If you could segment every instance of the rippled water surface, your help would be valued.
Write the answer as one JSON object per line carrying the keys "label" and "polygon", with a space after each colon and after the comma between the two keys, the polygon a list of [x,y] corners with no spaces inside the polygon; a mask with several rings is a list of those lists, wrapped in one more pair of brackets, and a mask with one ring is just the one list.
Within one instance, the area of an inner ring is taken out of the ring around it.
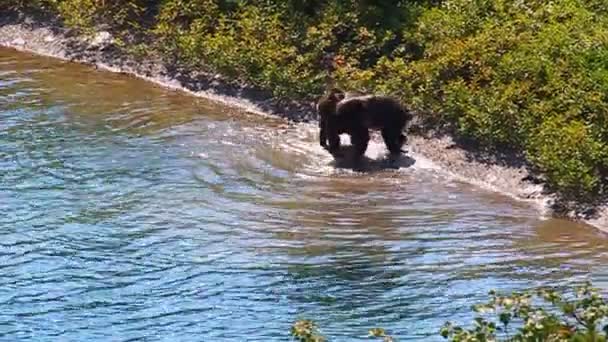
{"label": "rippled water surface", "polygon": [[317,144],[315,125],[289,125],[281,119],[262,117],[161,88],[129,77],[96,71],[87,67],[0,49],[0,339],[64,341],[109,340],[285,341],[292,321],[301,317],[317,319],[325,335],[340,341],[363,340],[369,327],[383,326],[402,340],[439,341],[437,330],[447,318],[464,323],[472,317],[468,306],[484,299],[489,289],[511,290],[540,285],[566,285],[590,279],[602,287],[607,274],[607,238],[590,228],[556,220],[542,220],[534,207],[451,179],[429,162],[415,155],[397,171],[383,168],[384,147],[376,142],[368,150],[370,171],[361,173],[336,166]]}

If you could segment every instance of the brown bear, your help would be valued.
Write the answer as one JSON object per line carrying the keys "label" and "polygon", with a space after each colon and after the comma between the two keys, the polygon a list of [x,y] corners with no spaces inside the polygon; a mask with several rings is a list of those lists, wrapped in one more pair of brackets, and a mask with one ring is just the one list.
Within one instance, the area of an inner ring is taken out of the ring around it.
{"label": "brown bear", "polygon": [[374,129],[380,130],[385,144],[391,155],[398,156],[402,151],[402,145],[407,141],[403,131],[408,122],[412,120],[413,116],[398,100],[390,96],[349,94],[337,88],[333,88],[320,99],[317,108],[319,114],[320,138],[320,144],[325,148],[335,157],[340,156],[340,139],[339,135],[345,133],[350,135],[355,154],[359,158],[363,156],[367,148],[370,139],[369,130]]}
{"label": "brown bear", "polygon": [[318,115],[319,131],[319,137],[320,145],[327,150],[328,146],[327,140],[328,140],[327,132],[329,118],[335,115],[338,102],[348,97],[352,97],[362,95],[359,93],[351,92],[347,93],[342,89],[335,87],[329,89],[327,93],[322,96],[319,100],[316,107]]}

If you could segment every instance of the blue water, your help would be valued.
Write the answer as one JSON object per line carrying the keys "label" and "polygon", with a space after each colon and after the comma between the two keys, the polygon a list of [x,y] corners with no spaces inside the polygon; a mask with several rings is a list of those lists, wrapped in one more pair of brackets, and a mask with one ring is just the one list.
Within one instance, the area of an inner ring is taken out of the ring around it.
{"label": "blue water", "polygon": [[[317,143],[315,125],[294,125],[277,118],[265,118],[157,87],[129,77],[96,71],[87,67],[0,49],[0,340],[11,341],[288,341],[290,325],[298,318],[316,319],[324,335],[335,341],[364,341],[368,328],[382,326],[400,340],[441,341],[437,331],[447,319],[467,324],[473,316],[469,306],[485,299],[490,288],[507,291],[542,285],[568,285],[590,279],[601,287],[607,274],[608,240],[592,228],[557,220],[542,220],[535,208],[454,180],[419,157],[412,166],[361,173],[335,167]],[[381,143],[370,146],[372,156],[382,154]]]}

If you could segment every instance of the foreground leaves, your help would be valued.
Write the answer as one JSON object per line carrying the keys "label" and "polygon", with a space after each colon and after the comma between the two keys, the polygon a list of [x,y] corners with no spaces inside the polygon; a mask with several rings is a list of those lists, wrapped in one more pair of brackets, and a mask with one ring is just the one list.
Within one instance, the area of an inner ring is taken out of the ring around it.
{"label": "foreground leaves", "polygon": [[[292,336],[296,341],[305,342],[326,342],[327,340],[320,334],[316,325],[313,321],[304,319],[296,321],[292,326],[291,331]],[[368,337],[373,338],[381,338],[381,341],[386,342],[394,342],[394,340],[391,336],[386,333],[384,329],[380,328],[373,328],[368,331]]]}
{"label": "foreground leaves", "polygon": [[590,284],[586,284],[565,295],[553,289],[543,289],[532,292],[515,293],[508,296],[502,296],[490,291],[490,299],[487,303],[475,306],[474,310],[480,315],[474,319],[472,328],[467,329],[449,322],[444,325],[440,331],[441,335],[448,340],[456,342],[509,341],[535,342],[540,341],[562,341],[593,342],[606,341],[606,333],[608,329],[608,306],[605,299]]}

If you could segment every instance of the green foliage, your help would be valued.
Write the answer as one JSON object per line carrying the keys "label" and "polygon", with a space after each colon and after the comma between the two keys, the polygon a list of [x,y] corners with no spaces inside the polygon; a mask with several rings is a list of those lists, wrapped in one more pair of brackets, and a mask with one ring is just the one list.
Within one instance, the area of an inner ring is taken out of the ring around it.
{"label": "green foliage", "polygon": [[368,333],[368,337],[375,337],[382,338],[382,342],[394,342],[394,340],[392,336],[386,334],[386,331],[382,328],[371,328]]}
{"label": "green foliage", "polygon": [[563,192],[567,192],[573,196],[577,196],[582,199],[589,194],[598,191],[600,175],[598,170],[592,166],[602,164],[606,157],[605,143],[593,136],[589,126],[579,120],[567,120],[562,117],[556,117],[547,120],[542,123],[538,133],[533,136],[530,144],[531,158],[535,163],[545,171],[548,176],[556,182],[555,186]]}
{"label": "green foliage", "polygon": [[194,1],[187,6],[182,6],[179,1],[166,1],[160,10],[159,21],[154,31],[160,38],[160,48],[165,50],[167,55],[171,56],[188,66],[222,74],[237,81],[241,81],[272,91],[274,95],[280,98],[291,98],[320,91],[314,70],[310,69],[311,62],[306,54],[299,54],[295,45],[297,36],[296,29],[286,18],[288,14],[286,9],[280,5],[268,6],[254,6],[239,2],[226,10],[215,0]]}
{"label": "green foliage", "polygon": [[393,58],[382,58],[373,67],[345,72],[351,83],[366,88],[398,94],[414,108],[423,112],[427,123],[452,129],[458,134],[473,139],[489,149],[506,147],[525,151],[532,163],[546,174],[549,185],[567,198],[590,201],[603,192],[608,164],[604,147],[608,137],[607,114],[608,15],[606,3],[576,0],[538,1],[492,0],[480,1],[454,0],[424,11],[417,21],[416,28],[405,37],[415,45],[424,47],[423,57],[401,56]]}
{"label": "green foliage", "polygon": [[[508,296],[501,296],[494,292],[490,292],[490,302],[475,306],[474,310],[481,315],[475,318],[471,329],[466,329],[448,322],[440,329],[440,334],[446,339],[457,342],[506,341],[532,342],[541,341],[556,341],[597,342],[606,341],[606,334],[608,330],[608,304],[596,289],[592,288],[590,284],[585,285],[575,289],[574,293],[564,294],[552,289],[543,289],[532,292],[515,293]],[[483,317],[491,314],[493,319]]]}
{"label": "green foliage", "polygon": [[69,25],[89,34],[104,25],[110,28],[123,48],[142,56],[153,51],[173,66],[222,75],[232,80],[269,91],[279,100],[312,100],[321,94],[329,83],[353,90],[394,94],[423,115],[421,120],[431,127],[449,130],[458,135],[473,139],[487,149],[509,148],[524,152],[535,167],[545,173],[548,185],[568,199],[592,201],[605,192],[608,163],[605,147],[608,137],[608,7],[605,0],[499,0],[391,1],[345,0],[334,1],[306,0],[269,1],[265,0],[0,0],[0,8],[36,8],[56,13]]}
{"label": "green foliage", "polygon": [[[142,23],[144,10],[146,6],[150,6],[158,1],[135,0],[35,0],[28,1],[20,0],[0,0],[11,4],[11,8],[15,10],[28,10],[35,9],[42,10],[58,15],[64,22],[68,26],[80,29],[84,33],[93,33],[100,24],[107,24],[111,30],[117,33],[125,34],[128,31],[135,31],[139,29]],[[0,8],[4,6],[0,2]]]}
{"label": "green foliage", "polygon": [[293,338],[297,341],[302,342],[323,342],[327,340],[318,333],[317,326],[313,321],[307,320],[297,320],[293,325],[291,329],[291,334]]}
{"label": "green foliage", "polygon": [[86,29],[88,33],[94,29],[95,17],[98,12],[103,6],[98,6],[97,1],[93,0],[77,0],[75,1],[61,1],[57,2],[57,9],[64,19],[67,25],[84,29]]}
{"label": "green foliage", "polygon": [[[200,0],[189,2],[177,0],[167,0],[162,3],[154,33],[159,37],[159,47],[172,59],[190,67],[218,73],[272,91],[275,96],[282,99],[311,99],[322,93],[333,70],[340,65],[370,66],[398,40],[397,34],[391,30],[399,27],[395,22],[409,12],[391,11],[395,6],[367,4],[355,1],[330,2],[312,1],[294,1],[278,2],[256,1],[241,1],[230,3],[211,0]],[[382,24],[366,26],[365,22],[370,20],[370,12],[392,12]]]}
{"label": "green foliage", "polygon": [[42,10],[43,12],[48,11],[52,12],[55,4],[55,0],[0,0],[0,10],[7,11],[38,11]]}
{"label": "green foliage", "polygon": [[[313,321],[309,320],[302,319],[295,322],[292,326],[291,331],[291,335],[296,341],[303,342],[323,342],[328,341],[319,333],[317,325]],[[387,335],[385,330],[381,328],[373,328],[368,331],[368,337],[373,338],[381,338],[381,341],[386,342],[394,342],[394,339],[389,335]]]}

